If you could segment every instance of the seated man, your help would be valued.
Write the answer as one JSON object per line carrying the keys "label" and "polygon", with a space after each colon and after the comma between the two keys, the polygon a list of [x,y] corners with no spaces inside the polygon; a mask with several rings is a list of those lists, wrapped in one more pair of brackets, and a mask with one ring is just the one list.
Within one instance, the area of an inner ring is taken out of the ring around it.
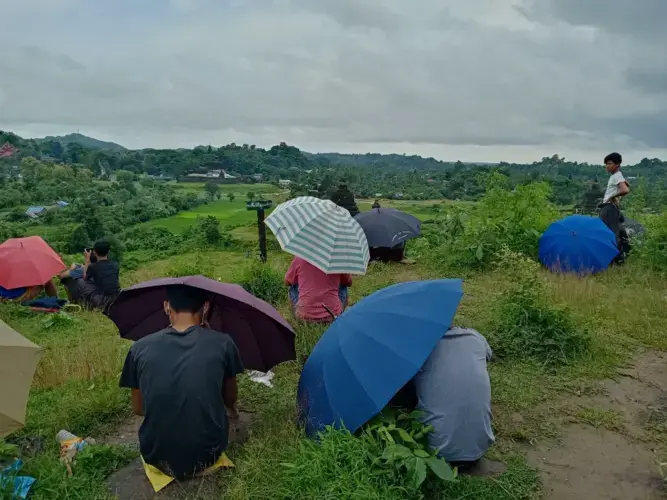
{"label": "seated man", "polygon": [[57,289],[52,280],[50,280],[43,285],[36,286],[7,289],[1,286],[0,287],[0,302],[5,301],[17,302],[19,303],[31,301],[39,296],[44,291],[48,297],[57,297]]}
{"label": "seated man", "polygon": [[236,375],[244,371],[237,347],[229,335],[202,326],[211,308],[204,291],[186,286],[172,286],[167,289],[167,299],[163,306],[172,326],[146,337],[133,344],[126,358],[119,386],[132,389],[132,407],[136,414],[146,415],[139,432],[141,454],[145,462],[175,479],[186,479],[209,471],[223,457],[228,444],[229,424],[227,410],[233,419],[238,419]]}
{"label": "seated man", "polygon": [[475,330],[453,327],[441,339],[422,368],[407,386],[396,395],[391,404],[417,410],[423,413],[422,420],[426,425],[433,425],[434,431],[428,434],[429,444],[441,457],[464,473],[473,468],[495,440],[491,425],[491,389],[486,364],[493,354],[485,338]]}
{"label": "seated man", "polygon": [[60,274],[61,281],[66,289],[70,302],[79,303],[91,309],[104,309],[112,302],[120,291],[119,280],[119,264],[115,261],[108,258],[110,247],[108,242],[102,240],[95,243],[93,249],[84,251],[85,260],[82,270],[78,265]]}
{"label": "seated man", "polygon": [[290,286],[289,297],[293,307],[293,311],[297,317],[306,321],[321,322],[329,322],[333,320],[332,314],[336,316],[341,315],[348,302],[348,287],[352,285],[352,277],[348,274],[327,274],[305,260],[295,256],[285,277],[285,283]]}

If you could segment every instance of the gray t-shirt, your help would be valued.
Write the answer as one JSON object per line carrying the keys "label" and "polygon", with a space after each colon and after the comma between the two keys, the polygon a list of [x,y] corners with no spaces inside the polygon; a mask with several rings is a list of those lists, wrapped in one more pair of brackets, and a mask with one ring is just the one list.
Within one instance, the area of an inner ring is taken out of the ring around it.
{"label": "gray t-shirt", "polygon": [[418,400],[417,410],[424,412],[423,423],[432,425],[434,430],[429,436],[429,444],[442,457],[451,462],[465,462],[479,460],[495,440],[491,426],[491,389],[486,363],[492,356],[491,350],[485,338],[475,330],[453,327],[441,339],[421,370],[413,379]]}
{"label": "gray t-shirt", "polygon": [[169,328],[143,338],[132,345],[125,362],[120,380],[120,387],[140,389],[143,399],[145,418],[139,432],[141,454],[146,462],[177,478],[189,477],[214,464],[228,445],[228,421],[222,393],[224,379],[235,376],[244,370],[236,345],[229,335],[195,325],[182,333]]}

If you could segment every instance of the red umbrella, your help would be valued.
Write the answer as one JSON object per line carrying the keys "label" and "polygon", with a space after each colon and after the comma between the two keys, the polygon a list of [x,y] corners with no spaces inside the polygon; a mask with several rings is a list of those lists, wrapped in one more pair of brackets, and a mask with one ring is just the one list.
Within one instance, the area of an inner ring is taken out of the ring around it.
{"label": "red umbrella", "polygon": [[66,267],[59,255],[39,236],[29,236],[31,237],[9,239],[0,245],[0,286],[9,289],[42,285],[47,282]]}
{"label": "red umbrella", "polygon": [[131,340],[136,340],[169,327],[169,320],[163,309],[163,303],[167,297],[167,287],[174,285],[186,285],[209,292],[212,307],[209,321],[212,329],[229,334],[236,343],[245,368],[266,372],[279,363],[295,359],[295,335],[292,328],[276,309],[266,302],[249,293],[239,285],[224,283],[201,276],[192,276],[179,278],[163,278],[144,282],[123,290],[106,313],[119,329],[121,337]]}

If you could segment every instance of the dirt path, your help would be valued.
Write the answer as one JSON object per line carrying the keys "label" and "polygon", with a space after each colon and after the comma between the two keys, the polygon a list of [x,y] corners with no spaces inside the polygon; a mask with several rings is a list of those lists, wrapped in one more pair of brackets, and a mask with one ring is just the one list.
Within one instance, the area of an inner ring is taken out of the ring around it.
{"label": "dirt path", "polygon": [[641,500],[667,498],[658,465],[659,457],[655,450],[655,425],[667,423],[667,354],[648,352],[637,358],[632,368],[619,371],[618,380],[602,381],[600,395],[569,398],[562,403],[577,418],[565,417],[558,422],[562,436],[558,441],[536,443],[526,452],[529,463],[540,471],[544,487],[544,498],[548,500]]}

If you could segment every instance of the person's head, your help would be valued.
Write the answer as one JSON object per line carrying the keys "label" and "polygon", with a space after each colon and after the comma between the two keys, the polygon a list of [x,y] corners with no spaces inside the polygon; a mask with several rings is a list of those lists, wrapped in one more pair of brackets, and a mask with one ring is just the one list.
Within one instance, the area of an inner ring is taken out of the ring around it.
{"label": "person's head", "polygon": [[102,260],[107,259],[110,249],[110,243],[104,240],[100,240],[95,243],[93,250],[93,254],[97,260]]}
{"label": "person's head", "polygon": [[173,285],[167,287],[167,299],[164,303],[164,308],[165,312],[169,317],[171,324],[180,323],[192,323],[192,325],[202,324],[203,319],[207,319],[210,308],[210,303],[208,295],[205,291],[192,287],[184,285]]}
{"label": "person's head", "polygon": [[622,161],[622,157],[618,152],[614,152],[607,155],[604,160],[605,165],[607,172],[611,173],[615,173],[621,166]]}
{"label": "person's head", "polygon": [[339,190],[344,191],[348,189],[347,184],[343,182],[341,182],[338,187]]}

